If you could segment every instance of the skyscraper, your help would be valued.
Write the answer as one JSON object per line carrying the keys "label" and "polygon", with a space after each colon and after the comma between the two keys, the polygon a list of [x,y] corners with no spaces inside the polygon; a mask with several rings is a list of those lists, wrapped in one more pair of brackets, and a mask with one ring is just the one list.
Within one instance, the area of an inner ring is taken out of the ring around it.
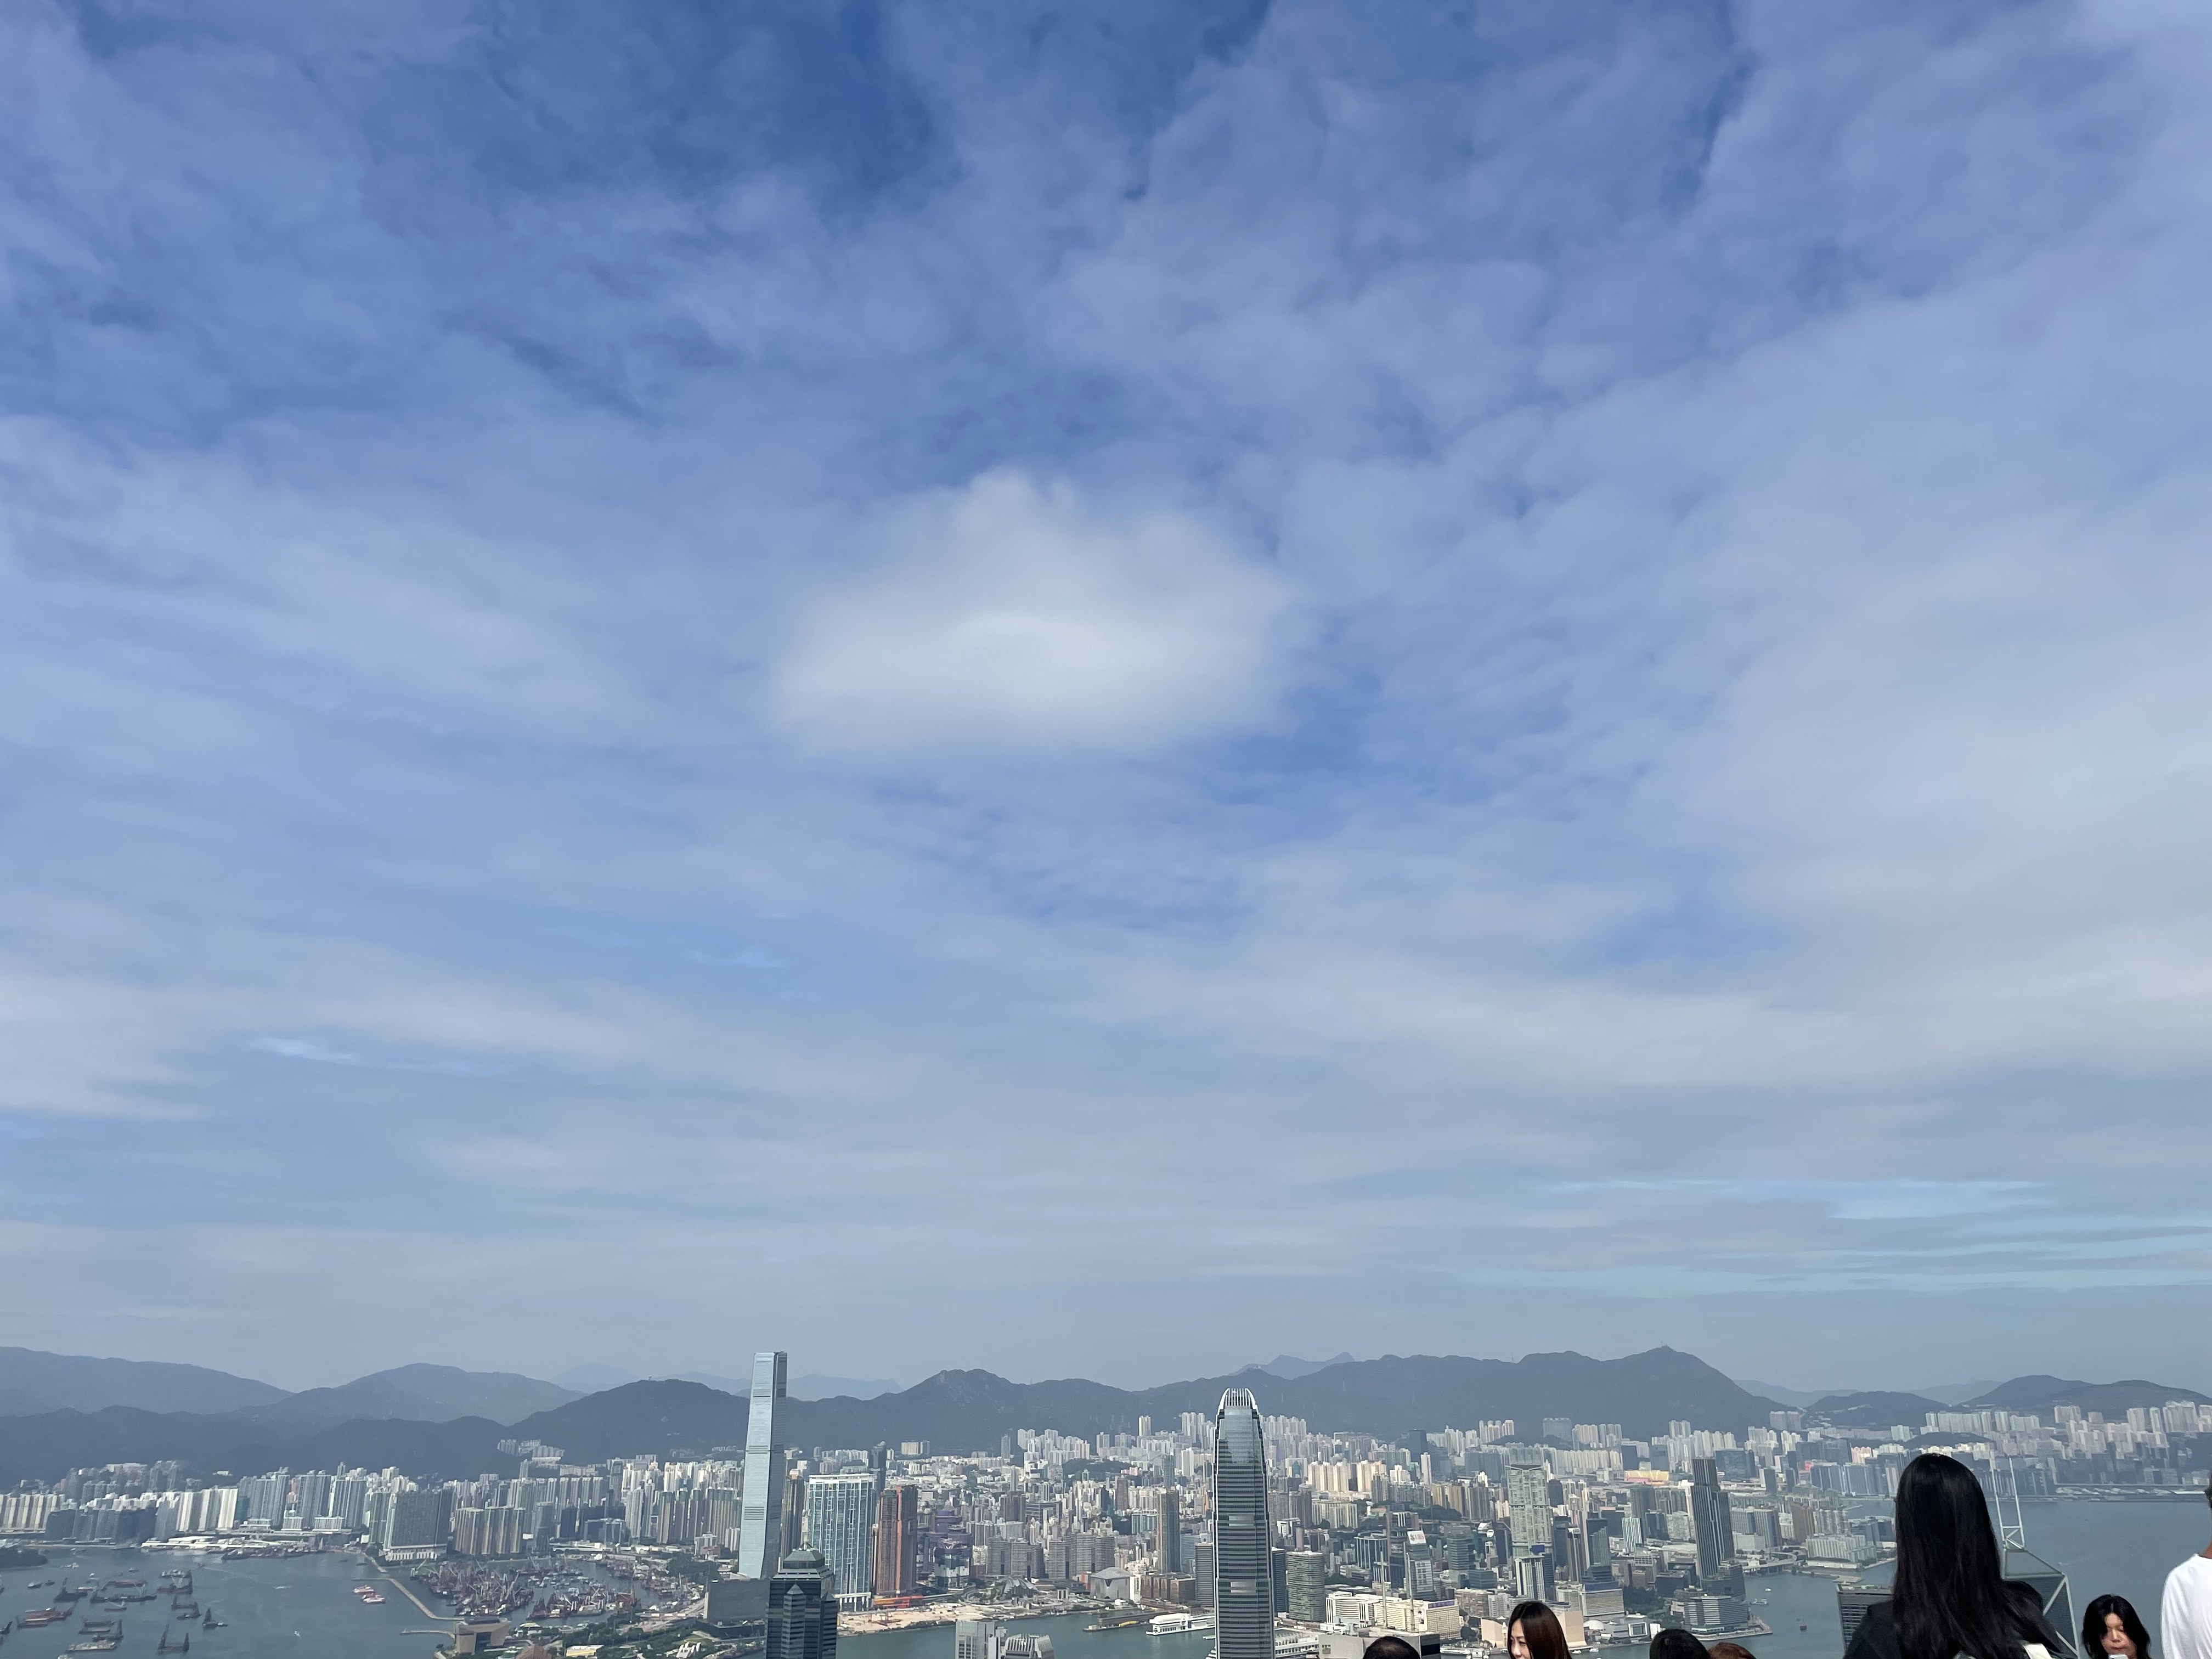
{"label": "skyscraper", "polygon": [[1700,1586],[1710,1595],[1723,1578],[1723,1565],[1734,1558],[1732,1516],[1727,1495],[1721,1488],[1716,1461],[1711,1458],[1692,1459],[1692,1481],[1689,1495]]}
{"label": "skyscraper", "polygon": [[887,1486],[877,1499],[873,1574],[875,1593],[878,1598],[902,1597],[917,1594],[917,1553],[918,1488],[912,1484],[902,1483]]}
{"label": "skyscraper", "polygon": [[1325,1619],[1328,1557],[1324,1551],[1300,1551],[1290,1553],[1286,1563],[1287,1611],[1291,1618],[1300,1622],[1319,1624]]}
{"label": "skyscraper", "polygon": [[1270,1557],[1272,1530],[1267,1514],[1266,1449],[1261,1416],[1251,1392],[1233,1388],[1224,1393],[1216,1419],[1213,1498],[1216,1568],[1213,1588],[1217,1659],[1273,1659],[1275,1610]]}
{"label": "skyscraper", "polygon": [[1165,1575],[1177,1574],[1181,1568],[1180,1516],[1179,1497],[1176,1488],[1164,1485],[1158,1491],[1157,1502],[1156,1550],[1159,1572]]}
{"label": "skyscraper", "polygon": [[[837,1604],[830,1573],[819,1553],[808,1547],[792,1551],[770,1581],[764,1659],[835,1659],[837,1632]],[[782,1355],[776,1355],[778,1381],[781,1378]]]}
{"label": "skyscraper", "polygon": [[1540,1452],[1531,1454],[1516,1452],[1506,1472],[1506,1487],[1513,1552],[1517,1557],[1550,1546],[1552,1535],[1552,1510],[1548,1490],[1549,1474]]}
{"label": "skyscraper", "polygon": [[805,1492],[807,1542],[823,1559],[833,1577],[835,1592],[842,1607],[860,1608],[869,1605],[873,1586],[872,1528],[877,1496],[874,1475],[857,1473],[810,1477]]}
{"label": "skyscraper", "polygon": [[781,1431],[787,1371],[787,1354],[773,1352],[757,1354],[754,1364],[747,1434],[737,1571],[742,1577],[769,1578],[775,1575],[784,1538],[783,1507],[785,1470]]}

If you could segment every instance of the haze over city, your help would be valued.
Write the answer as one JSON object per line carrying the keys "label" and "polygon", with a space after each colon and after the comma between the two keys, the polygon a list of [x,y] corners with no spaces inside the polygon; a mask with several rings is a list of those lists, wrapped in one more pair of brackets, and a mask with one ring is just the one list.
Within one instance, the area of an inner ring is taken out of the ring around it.
{"label": "haze over city", "polygon": [[1730,1376],[1814,1392],[2059,1375],[2212,1389],[2212,629],[2209,16],[2149,4],[1373,7],[1206,0],[1027,8],[34,3],[0,21],[0,1338],[33,1350],[195,1363],[300,1390],[416,1360],[530,1375],[742,1376],[760,1348],[827,1377],[913,1383],[947,1366],[1148,1387],[1289,1355],[1692,1352]]}

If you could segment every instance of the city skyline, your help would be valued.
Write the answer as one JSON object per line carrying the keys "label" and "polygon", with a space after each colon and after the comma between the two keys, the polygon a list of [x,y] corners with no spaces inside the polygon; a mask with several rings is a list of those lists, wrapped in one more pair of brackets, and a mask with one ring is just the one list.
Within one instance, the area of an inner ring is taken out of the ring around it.
{"label": "city skyline", "polygon": [[737,1376],[767,1346],[834,1376],[1216,1377],[1273,1354],[1694,1352],[1735,1376],[1873,1387],[2062,1370],[2051,1350],[2125,1352],[2130,1372],[2201,1389],[2212,1309],[2212,872],[2211,610],[2207,153],[2212,15],[2044,0],[1882,14],[1831,0],[1427,9],[1229,0],[932,9],[584,0],[536,15],[465,0],[30,3],[0,25],[0,1330],[35,1350],[195,1362],[300,1389],[416,1360],[547,1376],[584,1364]]}

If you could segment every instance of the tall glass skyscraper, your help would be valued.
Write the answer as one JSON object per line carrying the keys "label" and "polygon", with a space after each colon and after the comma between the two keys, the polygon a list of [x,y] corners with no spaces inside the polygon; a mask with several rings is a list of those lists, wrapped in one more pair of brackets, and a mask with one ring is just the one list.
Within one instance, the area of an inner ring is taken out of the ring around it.
{"label": "tall glass skyscraper", "polygon": [[838,1601],[831,1589],[832,1577],[817,1552],[804,1548],[793,1551],[770,1580],[764,1659],[836,1659]]}
{"label": "tall glass skyscraper", "polygon": [[1735,1556],[1733,1526],[1729,1501],[1720,1483],[1716,1460],[1710,1458],[1692,1459],[1692,1481],[1689,1493],[1700,1588],[1709,1595],[1719,1593],[1717,1588],[1724,1565]]}
{"label": "tall glass skyscraper", "polygon": [[754,1363],[747,1434],[737,1571],[741,1577],[766,1580],[775,1576],[784,1543],[783,1502],[786,1477],[781,1428],[782,1408],[787,1389],[787,1355],[781,1352],[757,1353]]}
{"label": "tall glass skyscraper", "polygon": [[919,1490],[914,1484],[902,1482],[887,1486],[878,1498],[875,1528],[874,1588],[878,1598],[905,1597],[917,1593],[917,1538]]}
{"label": "tall glass skyscraper", "polygon": [[872,1530],[878,1495],[875,1477],[866,1473],[811,1477],[805,1494],[807,1545],[822,1555],[834,1578],[834,1590],[842,1606],[860,1609],[870,1604],[873,1585]]}
{"label": "tall glass skyscraper", "polygon": [[1266,1449],[1260,1413],[1251,1392],[1232,1388],[1223,1395],[1216,1420],[1213,1504],[1215,1534],[1213,1601],[1215,1611],[1218,1659],[1273,1659],[1275,1612],[1271,1556],[1272,1530],[1267,1514]]}

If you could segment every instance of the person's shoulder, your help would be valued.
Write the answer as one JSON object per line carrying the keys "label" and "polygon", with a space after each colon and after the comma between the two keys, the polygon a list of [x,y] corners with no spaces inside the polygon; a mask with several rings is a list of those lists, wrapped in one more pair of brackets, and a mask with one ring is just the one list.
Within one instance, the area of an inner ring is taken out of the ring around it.
{"label": "person's shoulder", "polygon": [[2200,1579],[2212,1585],[2212,1556],[2200,1553],[2193,1553],[2173,1567],[2168,1575],[2168,1583],[2191,1583]]}

